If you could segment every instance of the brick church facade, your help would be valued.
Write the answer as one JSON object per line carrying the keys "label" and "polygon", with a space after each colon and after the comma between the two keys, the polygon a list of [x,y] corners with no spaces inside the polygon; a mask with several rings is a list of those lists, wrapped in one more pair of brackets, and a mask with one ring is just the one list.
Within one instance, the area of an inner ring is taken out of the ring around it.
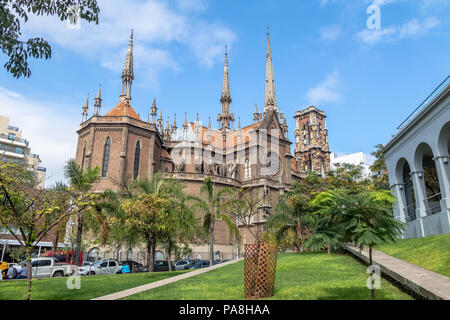
{"label": "brick church facade", "polygon": [[[220,102],[222,107],[217,119],[218,129],[212,129],[210,118],[207,126],[200,125],[198,113],[194,122],[189,122],[185,112],[183,123],[177,128],[176,114],[171,125],[168,119],[164,125],[161,111],[154,101],[146,120],[141,119],[131,105],[131,88],[134,77],[133,64],[133,33],[132,33],[122,75],[122,89],[118,104],[102,116],[100,112],[102,104],[100,87],[94,102],[94,113],[89,118],[88,99],[82,110],[82,122],[78,131],[76,161],[82,168],[99,166],[101,174],[100,180],[94,188],[96,192],[108,189],[117,190],[132,179],[151,177],[155,172],[159,172],[165,177],[171,177],[186,185],[185,192],[200,197],[200,188],[205,177],[210,177],[218,189],[225,187],[237,187],[260,195],[264,200],[256,219],[252,221],[254,227],[263,227],[265,220],[273,211],[274,207],[295,179],[301,179],[310,169],[319,172],[328,171],[330,167],[327,132],[324,113],[314,107],[296,113],[295,152],[292,156],[285,115],[279,112],[276,96],[269,33],[267,33],[267,48],[264,110],[260,113],[255,105],[252,122],[245,126],[241,126],[240,118],[236,120],[231,110],[232,101],[228,68],[228,55],[225,50],[223,81]],[[230,255],[236,252],[235,240],[229,237],[226,228],[221,222],[216,222],[215,251]],[[242,228],[243,243],[254,243],[253,237]],[[208,245],[193,248],[195,252],[208,252]]]}

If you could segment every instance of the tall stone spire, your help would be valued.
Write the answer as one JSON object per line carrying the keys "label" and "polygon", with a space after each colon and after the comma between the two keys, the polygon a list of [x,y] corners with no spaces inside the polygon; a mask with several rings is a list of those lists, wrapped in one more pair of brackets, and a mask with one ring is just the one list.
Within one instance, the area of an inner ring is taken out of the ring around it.
{"label": "tall stone spire", "polygon": [[222,112],[218,115],[218,119],[219,124],[222,129],[231,129],[231,122],[234,121],[234,115],[228,111],[230,111],[230,104],[232,101],[230,91],[229,78],[228,61],[227,46],[225,46],[224,70],[223,79],[222,92],[221,96],[220,101],[222,105]]}
{"label": "tall stone spire", "polygon": [[255,102],[255,107],[253,115],[253,121],[257,122],[260,121],[260,114],[258,112],[257,105]]}
{"label": "tall stone spire", "polygon": [[158,121],[158,128],[161,135],[163,135],[163,121],[162,112],[160,109],[159,117],[157,123]]}
{"label": "tall stone spire", "polygon": [[94,100],[94,115],[98,116],[100,112],[102,102],[101,95],[101,85],[99,85],[99,87],[96,98]]}
{"label": "tall stone spire", "polygon": [[130,38],[129,45],[121,78],[122,78],[122,90],[120,98],[121,101],[125,101],[129,103],[131,99],[131,91],[132,81],[134,80],[133,63],[133,30],[131,30],[131,34]]}
{"label": "tall stone spire", "polygon": [[270,109],[275,109],[278,113],[278,108],[276,98],[275,86],[274,81],[273,66],[271,53],[270,40],[269,27],[267,30],[267,45],[266,68],[265,91],[265,95],[264,114]]}

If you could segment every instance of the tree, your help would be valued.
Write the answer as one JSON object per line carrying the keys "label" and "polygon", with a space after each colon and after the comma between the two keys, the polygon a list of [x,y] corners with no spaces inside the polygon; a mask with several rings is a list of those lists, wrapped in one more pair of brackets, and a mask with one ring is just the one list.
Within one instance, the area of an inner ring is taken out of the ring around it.
{"label": "tree", "polygon": [[[237,223],[246,229],[253,237],[258,244],[261,236],[261,231],[258,224],[255,232],[253,227],[255,218],[259,213],[265,199],[264,195],[259,194],[258,190],[256,189],[245,190],[241,188],[236,188],[233,195],[229,200],[224,203],[224,211],[228,213],[231,217],[235,217]],[[239,242],[239,235],[238,233],[237,241]]]}
{"label": "tree", "polygon": [[143,193],[136,199],[130,199],[122,201],[122,207],[125,213],[125,216],[123,222],[128,230],[141,236],[146,246],[147,252],[147,263],[149,271],[153,271],[154,263],[154,258],[156,243],[158,237],[172,227],[175,222],[174,217],[169,213],[170,201],[153,193]]}
{"label": "tree", "polygon": [[83,170],[75,161],[74,159],[71,159],[66,162],[64,169],[65,177],[70,179],[70,187],[74,203],[78,206],[78,210],[76,211],[77,225],[77,229],[75,241],[75,264],[79,266],[82,241],[82,237],[85,217],[85,214],[89,212],[89,209],[96,203],[92,200],[96,197],[91,190],[93,185],[97,182],[100,177],[99,172],[99,167],[93,168],[89,167]]}
{"label": "tree", "polygon": [[[365,246],[369,246],[369,262],[372,266],[372,251],[375,246],[395,241],[397,236],[401,235],[402,223],[396,220],[393,215],[392,208],[395,198],[388,190],[369,191],[365,190],[350,193],[346,190],[338,189],[323,192],[314,199],[315,205],[321,208],[329,214],[340,216],[342,225],[345,229],[339,240],[343,242],[353,242],[358,244],[361,249]],[[370,274],[372,286],[372,299],[375,299],[375,292],[373,286],[373,272]]]}
{"label": "tree", "polygon": [[370,154],[375,157],[375,161],[370,168],[371,172],[374,174],[372,178],[375,189],[380,190],[384,190],[389,189],[388,173],[386,165],[383,151],[385,145],[379,144],[374,147],[377,149]]}
{"label": "tree", "polygon": [[312,236],[314,223],[315,222],[309,202],[316,193],[324,189],[324,179],[315,173],[312,172],[302,180],[293,184],[291,190],[285,194],[275,208],[275,213],[270,216],[267,221],[267,226],[270,232],[272,233],[280,244],[287,235],[294,233],[296,241],[294,243],[295,249],[301,252],[305,250],[306,241]]}
{"label": "tree", "polygon": [[15,78],[24,77],[30,77],[31,73],[28,60],[29,56],[38,59],[44,58],[47,59],[51,58],[51,47],[47,41],[42,38],[32,38],[25,40],[20,39],[21,35],[21,24],[27,22],[30,14],[39,16],[48,15],[56,16],[62,21],[70,20],[75,18],[73,8],[77,7],[79,10],[79,18],[89,22],[94,22],[98,24],[99,9],[96,0],[50,0],[46,1],[38,0],[0,0],[0,47],[3,53],[7,55],[9,59],[4,65],[7,71],[13,74]]}
{"label": "tree", "polygon": [[[31,256],[32,251],[36,244],[40,242],[45,235],[67,217],[75,213],[79,207],[71,205],[71,193],[69,188],[60,183],[50,189],[38,188],[39,183],[33,173],[22,166],[11,162],[0,162],[0,224],[7,229],[10,234],[14,237],[25,250],[27,269],[28,270],[25,300],[29,300],[31,296],[32,277]],[[19,233],[13,231],[17,229]]]}
{"label": "tree", "polygon": [[216,221],[222,221],[226,226],[231,237],[234,234],[238,235],[239,232],[235,223],[225,209],[227,198],[231,196],[234,192],[229,188],[224,188],[217,192],[211,179],[208,177],[204,179],[203,184],[200,189],[203,199],[199,199],[198,204],[199,208],[203,211],[204,227],[207,231],[209,236],[210,254],[210,266],[212,266],[214,261],[214,251],[215,229],[215,225]]}

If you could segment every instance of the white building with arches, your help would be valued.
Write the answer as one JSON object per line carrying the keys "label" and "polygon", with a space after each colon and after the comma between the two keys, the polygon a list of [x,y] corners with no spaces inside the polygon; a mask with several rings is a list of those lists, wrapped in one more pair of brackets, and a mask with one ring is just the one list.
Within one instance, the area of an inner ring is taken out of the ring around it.
{"label": "white building with arches", "polygon": [[390,188],[398,200],[394,208],[394,214],[397,219],[405,223],[403,238],[411,238],[450,233],[450,120],[450,81],[432,97],[428,103],[408,122],[398,132],[387,144],[384,150],[386,163],[389,175]]}

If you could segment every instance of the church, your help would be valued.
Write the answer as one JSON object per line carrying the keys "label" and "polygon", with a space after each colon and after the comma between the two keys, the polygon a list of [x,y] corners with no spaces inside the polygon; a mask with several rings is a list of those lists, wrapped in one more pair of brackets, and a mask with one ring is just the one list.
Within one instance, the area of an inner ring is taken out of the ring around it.
{"label": "church", "polygon": [[[141,119],[132,106],[131,91],[134,78],[133,61],[133,34],[132,30],[121,78],[122,88],[118,104],[102,115],[102,100],[100,87],[94,102],[94,111],[90,116],[88,98],[82,110],[82,121],[80,125],[75,160],[82,168],[99,166],[101,177],[94,189],[99,192],[108,189],[117,190],[132,180],[150,177],[157,172],[177,180],[186,186],[185,192],[200,197],[200,188],[205,178],[210,177],[216,188],[235,187],[257,194],[264,199],[255,218],[251,222],[253,228],[263,228],[267,217],[272,213],[281,196],[287,191],[295,180],[304,177],[310,170],[322,174],[330,170],[330,153],[324,112],[313,106],[295,113],[295,142],[292,154],[288,133],[287,115],[280,113],[277,103],[269,32],[267,32],[267,44],[264,109],[260,112],[255,104],[253,115],[249,112],[250,123],[242,127],[240,119],[235,119],[231,106],[232,102],[227,48],[225,46],[224,68],[220,101],[221,109],[217,117],[217,128],[212,128],[210,118],[207,127],[200,124],[198,113],[194,122],[188,121],[185,111],[183,123],[178,126],[175,113],[172,124],[167,120],[164,125],[162,113],[154,100],[146,119]],[[235,239],[230,238],[224,224],[216,222],[215,249],[218,259],[232,259],[238,249]],[[194,257],[200,256],[207,258],[208,249],[208,244],[193,247]],[[253,243],[255,238],[242,227],[242,243]]]}

